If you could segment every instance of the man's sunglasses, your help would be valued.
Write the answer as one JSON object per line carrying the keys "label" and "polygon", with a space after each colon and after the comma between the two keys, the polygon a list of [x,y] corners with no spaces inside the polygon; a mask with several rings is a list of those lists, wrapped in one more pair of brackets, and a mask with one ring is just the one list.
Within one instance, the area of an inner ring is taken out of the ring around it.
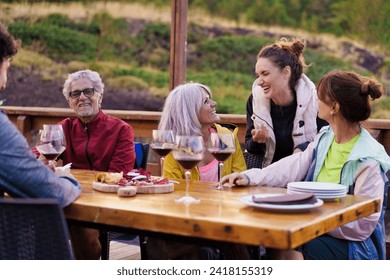
{"label": "man's sunglasses", "polygon": [[69,95],[72,99],[78,99],[81,95],[82,92],[86,97],[91,97],[93,96],[95,92],[94,88],[85,88],[87,89],[79,90],[75,90],[70,92]]}

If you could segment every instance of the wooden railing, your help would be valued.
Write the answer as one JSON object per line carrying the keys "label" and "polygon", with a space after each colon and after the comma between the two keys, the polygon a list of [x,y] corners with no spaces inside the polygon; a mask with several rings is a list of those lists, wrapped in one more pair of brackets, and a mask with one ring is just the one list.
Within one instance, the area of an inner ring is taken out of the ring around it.
{"label": "wooden railing", "polygon": [[[43,127],[43,124],[50,124],[57,123],[65,118],[75,116],[74,112],[70,109],[60,108],[34,107],[25,107],[3,106],[2,108],[7,114],[10,120],[14,123],[29,142],[31,141],[31,131],[37,131]],[[136,141],[146,142],[150,139],[152,130],[156,129],[162,112],[136,111],[104,110],[104,112],[112,116],[117,117],[127,122],[133,127]],[[239,134],[238,136],[241,143],[244,143],[245,131],[245,124],[246,120],[244,115],[235,115],[221,114],[221,121],[224,122],[236,124],[239,128]],[[160,174],[158,164],[153,158],[153,153],[152,155],[152,160],[148,164],[148,169],[155,175]]]}
{"label": "wooden railing", "polygon": [[[32,130],[37,130],[41,129],[43,124],[49,124],[56,123],[67,117],[75,117],[73,110],[69,109],[61,108],[33,107],[23,107],[3,106],[2,108],[7,114],[11,121],[17,125],[18,129],[22,132],[26,139],[30,139]],[[151,131],[157,128],[157,126],[162,112],[136,111],[106,110],[104,112],[112,116],[117,117],[127,122],[133,127],[136,137],[148,139],[151,137]],[[239,127],[239,139],[242,144],[244,141],[246,120],[245,115],[220,114],[221,122],[234,123]]]}
{"label": "wooden railing", "polygon": [[[61,108],[33,107],[25,107],[3,106],[0,108],[4,110],[10,119],[18,128],[29,141],[32,130],[37,130],[41,129],[43,124],[49,124],[56,123],[67,117],[75,116],[73,110],[69,109]],[[151,131],[157,127],[162,112],[136,111],[110,110],[104,110],[105,113],[119,118],[130,124],[133,128],[137,139],[149,139],[151,136]],[[386,151],[390,154],[390,120],[378,119],[371,119],[364,122],[365,127],[369,129],[374,137],[385,146]],[[239,127],[238,135],[240,143],[244,143],[246,127],[246,116],[238,114],[218,114],[221,118],[221,122],[228,123],[233,123]]]}

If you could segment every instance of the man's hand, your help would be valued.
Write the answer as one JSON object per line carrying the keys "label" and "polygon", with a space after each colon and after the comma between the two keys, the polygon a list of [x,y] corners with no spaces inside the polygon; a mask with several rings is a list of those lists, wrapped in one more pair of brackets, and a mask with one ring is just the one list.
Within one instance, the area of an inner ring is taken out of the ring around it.
{"label": "man's hand", "polygon": [[55,172],[56,171],[57,163],[57,162],[52,160],[48,160],[42,155],[41,154],[38,158],[38,160],[39,160],[46,165],[52,170]]}

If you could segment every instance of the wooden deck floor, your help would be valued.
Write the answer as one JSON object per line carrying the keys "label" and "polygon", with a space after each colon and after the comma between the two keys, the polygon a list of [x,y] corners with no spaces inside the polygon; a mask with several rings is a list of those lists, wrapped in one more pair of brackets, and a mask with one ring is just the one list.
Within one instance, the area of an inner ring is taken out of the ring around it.
{"label": "wooden deck floor", "polygon": [[140,247],[135,245],[127,244],[122,242],[112,241],[110,247],[110,260],[140,260],[141,258],[140,251]]}
{"label": "wooden deck floor", "polygon": [[135,240],[129,240],[111,241],[110,246],[110,250],[109,259],[112,260],[139,260],[141,259],[140,248],[138,238]]}

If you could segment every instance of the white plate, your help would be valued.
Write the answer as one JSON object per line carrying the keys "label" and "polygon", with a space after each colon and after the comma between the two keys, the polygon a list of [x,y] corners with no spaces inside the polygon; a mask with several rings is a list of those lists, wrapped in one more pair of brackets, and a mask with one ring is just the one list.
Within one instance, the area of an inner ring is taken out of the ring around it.
{"label": "white plate", "polygon": [[286,190],[297,193],[312,193],[322,195],[320,194],[327,195],[331,194],[334,195],[342,195],[347,193],[347,191],[346,190],[338,191],[328,191],[310,190],[298,189],[296,188],[290,187]]}
{"label": "white plate", "polygon": [[[346,196],[346,193],[339,194],[335,194],[331,193],[327,194],[314,193],[315,197],[321,199],[328,201],[329,201],[344,197]],[[292,194],[299,194],[303,192],[301,192],[292,190],[288,190],[287,193]]]}
{"label": "white plate", "polygon": [[[308,204],[286,205],[271,204],[263,203],[256,203],[252,200],[253,195],[248,195],[240,197],[240,201],[245,204],[249,206],[252,206],[261,209],[270,211],[283,212],[300,212],[319,207],[319,206],[323,205],[323,201],[322,200],[317,198],[317,202],[314,204]],[[277,196],[282,195],[284,194],[255,194],[256,197],[260,197],[263,198],[273,196]]]}
{"label": "white plate", "polygon": [[344,185],[334,183],[322,182],[291,182],[287,184],[287,188],[291,187],[296,189],[309,190],[314,191],[312,192],[319,191],[347,191],[348,187]]}

